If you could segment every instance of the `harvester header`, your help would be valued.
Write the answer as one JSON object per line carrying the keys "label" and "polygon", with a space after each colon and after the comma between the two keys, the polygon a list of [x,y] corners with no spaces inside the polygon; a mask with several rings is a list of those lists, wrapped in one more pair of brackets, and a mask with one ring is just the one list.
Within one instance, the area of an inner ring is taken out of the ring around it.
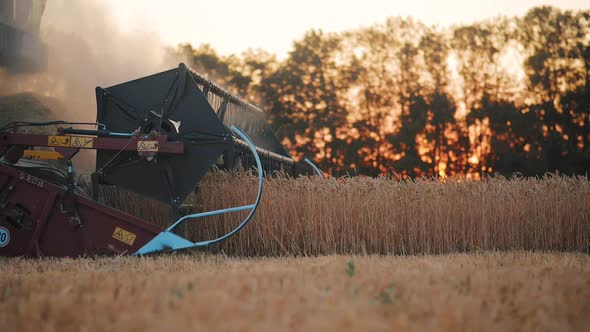
{"label": "harvester header", "polygon": [[[99,182],[119,186],[171,205],[178,205],[193,191],[200,178],[207,172],[211,165],[217,163],[225,168],[232,169],[238,166],[246,168],[253,166],[246,143],[233,139],[229,129],[232,125],[241,130],[252,139],[264,161],[265,171],[281,170],[292,171],[293,161],[276,138],[263,113],[259,108],[233,95],[180,63],[177,68],[107,88],[96,88],[97,110],[97,122],[103,124],[113,132],[127,133],[139,131],[144,134],[158,133],[184,143],[184,153],[181,158],[174,156],[161,156],[156,163],[133,152],[98,150],[96,168]],[[136,178],[153,179],[150,181],[135,181]]]}
{"label": "harvester header", "polygon": [[[59,121],[45,122],[15,122],[0,128],[0,241],[0,256],[72,256],[106,254],[144,254],[206,246],[227,239],[245,226],[251,219],[261,199],[264,174],[279,171],[295,174],[295,163],[274,135],[262,111],[254,105],[230,93],[201,75],[181,64],[176,68],[106,88],[96,87],[97,109],[97,122],[89,124]],[[84,194],[75,183],[71,160],[81,148],[97,150],[96,167],[92,180],[95,196],[100,185],[117,186],[169,205],[176,211],[212,166],[229,170],[256,167],[259,176],[258,193],[253,203],[230,208],[187,215],[179,218],[164,229],[102,204]],[[186,221],[207,216],[249,210],[247,217],[233,230],[218,238],[192,242],[174,233],[175,229]],[[47,128],[48,134],[28,133],[20,129],[31,127]],[[65,171],[45,160],[61,159],[66,166]]]}

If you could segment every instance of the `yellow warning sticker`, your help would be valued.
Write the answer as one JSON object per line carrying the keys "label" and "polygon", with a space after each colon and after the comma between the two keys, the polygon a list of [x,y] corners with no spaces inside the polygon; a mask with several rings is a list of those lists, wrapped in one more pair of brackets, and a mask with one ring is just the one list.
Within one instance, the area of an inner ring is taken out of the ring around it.
{"label": "yellow warning sticker", "polygon": [[58,135],[60,136],[51,135],[53,136],[48,136],[48,146],[68,147],[83,148],[93,148],[94,139],[90,137],[80,136]]}
{"label": "yellow warning sticker", "polygon": [[92,148],[93,146],[93,138],[80,136],[71,136],[71,140],[70,147],[87,148]]}
{"label": "yellow warning sticker", "polygon": [[23,157],[32,159],[51,160],[64,159],[63,155],[57,152],[53,151],[28,150],[24,150]]}
{"label": "yellow warning sticker", "polygon": [[158,150],[158,142],[156,141],[138,141],[137,150],[139,152],[157,152]]}
{"label": "yellow warning sticker", "polygon": [[51,146],[62,146],[69,147],[70,145],[70,136],[55,136],[51,135],[53,136],[48,136],[48,145]]}
{"label": "yellow warning sticker", "polygon": [[136,234],[130,232],[123,229],[119,227],[116,227],[113,233],[112,237],[118,240],[131,246],[132,246],[136,238]]}

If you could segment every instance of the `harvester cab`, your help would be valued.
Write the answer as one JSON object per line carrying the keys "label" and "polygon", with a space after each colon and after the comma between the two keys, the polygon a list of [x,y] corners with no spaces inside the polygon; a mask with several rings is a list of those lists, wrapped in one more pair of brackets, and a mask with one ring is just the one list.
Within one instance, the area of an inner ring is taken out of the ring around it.
{"label": "harvester cab", "polygon": [[12,72],[32,72],[44,70],[47,66],[47,62],[48,54],[47,47],[41,40],[39,33],[41,20],[46,4],[46,0],[0,0],[0,69],[4,69]]}
{"label": "harvester cab", "polygon": [[[251,219],[260,201],[263,185],[263,174],[275,171],[294,172],[295,164],[273,133],[260,109],[222,88],[181,63],[177,68],[110,87],[96,89],[97,107],[97,123],[87,124],[58,121],[38,123],[16,122],[0,129],[0,256],[74,256],[104,254],[142,254],[206,246],[229,238],[245,226]],[[258,171],[258,192],[253,203],[225,209],[187,215],[179,218],[165,229],[103,204],[80,193],[74,182],[71,160],[81,148],[97,150],[96,170],[92,177],[93,186],[108,185],[120,187],[177,208],[195,188],[200,180],[214,164],[227,169],[256,167]],[[174,233],[174,229],[188,220],[236,211],[249,211],[248,215],[235,229],[217,238],[198,242],[192,242]],[[20,129],[30,126],[56,128],[49,134],[22,133]],[[68,167],[65,172],[37,159],[63,159]]]}

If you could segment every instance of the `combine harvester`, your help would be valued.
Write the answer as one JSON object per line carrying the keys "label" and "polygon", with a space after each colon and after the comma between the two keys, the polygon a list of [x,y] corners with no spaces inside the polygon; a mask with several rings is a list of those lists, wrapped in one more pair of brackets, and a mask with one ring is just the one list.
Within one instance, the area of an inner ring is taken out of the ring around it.
{"label": "combine harvester", "polygon": [[[260,201],[263,187],[263,174],[278,171],[297,174],[295,163],[274,135],[262,111],[255,106],[233,95],[181,63],[177,68],[107,88],[96,88],[97,123],[41,122],[16,122],[0,128],[0,256],[78,256],[104,254],[116,255],[127,254],[139,255],[207,246],[227,239],[244,227],[251,219]],[[75,184],[71,160],[81,148],[97,150],[96,170],[92,177],[93,188],[103,184],[116,186],[165,203],[177,209],[213,165],[228,169],[257,167],[258,172],[258,191],[254,203],[226,209],[187,215],[180,218],[164,229],[133,216],[102,204],[80,193]],[[189,220],[236,211],[249,211],[247,217],[233,230],[219,238],[198,242],[192,242],[174,233],[175,228]],[[28,127],[44,127],[55,132],[42,135],[21,132]],[[42,160],[62,159],[67,165],[67,171],[63,171]]]}

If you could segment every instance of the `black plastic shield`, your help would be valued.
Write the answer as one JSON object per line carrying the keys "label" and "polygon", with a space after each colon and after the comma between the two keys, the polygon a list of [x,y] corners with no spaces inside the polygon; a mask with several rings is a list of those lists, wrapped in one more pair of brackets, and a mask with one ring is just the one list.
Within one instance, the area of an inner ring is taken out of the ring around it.
{"label": "black plastic shield", "polygon": [[106,125],[109,131],[127,133],[135,131],[139,128],[153,130],[173,137],[185,144],[184,155],[169,155],[159,154],[152,160],[139,156],[137,152],[97,151],[96,170],[102,182],[119,186],[148,197],[173,205],[178,205],[192,192],[201,178],[220,157],[224,151],[232,147],[233,141],[229,132],[210,105],[202,92],[191,78],[186,67],[181,64],[178,68],[103,89],[97,87],[97,121]]}

